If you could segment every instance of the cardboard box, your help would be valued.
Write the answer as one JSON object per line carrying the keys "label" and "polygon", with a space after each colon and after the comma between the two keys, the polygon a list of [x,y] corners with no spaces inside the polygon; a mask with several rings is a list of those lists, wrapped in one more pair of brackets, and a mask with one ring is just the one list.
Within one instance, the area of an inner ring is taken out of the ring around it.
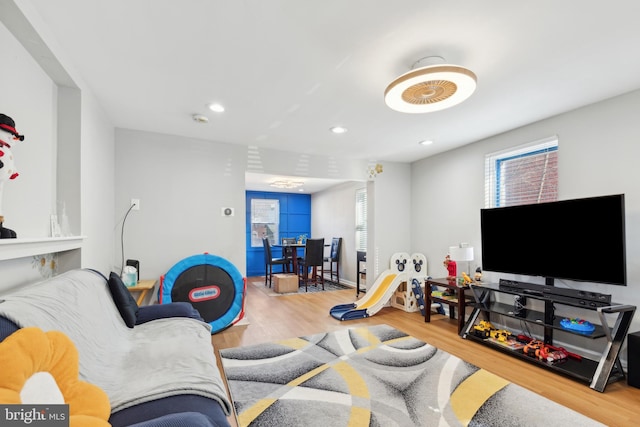
{"label": "cardboard box", "polygon": [[278,293],[285,293],[298,292],[299,283],[298,282],[298,276],[294,274],[274,274],[274,291]]}

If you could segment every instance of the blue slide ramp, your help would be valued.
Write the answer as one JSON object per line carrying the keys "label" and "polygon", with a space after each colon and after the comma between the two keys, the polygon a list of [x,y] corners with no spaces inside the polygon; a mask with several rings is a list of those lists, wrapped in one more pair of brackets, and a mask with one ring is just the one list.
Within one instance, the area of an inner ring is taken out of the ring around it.
{"label": "blue slide ramp", "polygon": [[354,303],[349,304],[344,304],[335,306],[330,309],[330,315],[336,319],[341,320],[350,320],[369,317],[366,309],[357,309],[357,305]]}
{"label": "blue slide ramp", "polygon": [[370,291],[368,291],[365,297],[354,303],[338,305],[330,309],[330,315],[335,318],[342,321],[365,318],[375,314],[384,306],[400,283],[405,280],[404,275],[394,273],[390,270],[385,270],[378,279]]}

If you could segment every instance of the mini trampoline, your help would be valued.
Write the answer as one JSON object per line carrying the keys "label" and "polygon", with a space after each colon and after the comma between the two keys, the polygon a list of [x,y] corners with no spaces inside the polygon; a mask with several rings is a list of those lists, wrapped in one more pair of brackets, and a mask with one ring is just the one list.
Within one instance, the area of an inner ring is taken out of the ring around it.
{"label": "mini trampoline", "polygon": [[191,303],[205,321],[211,325],[211,334],[216,333],[230,326],[244,317],[244,305],[245,281],[238,269],[227,260],[221,257],[205,253],[200,255],[193,255],[178,262],[166,273],[161,283],[159,301],[162,304],[181,301]]}

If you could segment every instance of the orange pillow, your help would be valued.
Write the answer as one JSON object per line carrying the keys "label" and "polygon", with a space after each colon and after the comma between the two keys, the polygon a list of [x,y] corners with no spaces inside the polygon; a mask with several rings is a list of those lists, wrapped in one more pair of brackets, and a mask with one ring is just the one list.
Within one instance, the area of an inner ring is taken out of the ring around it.
{"label": "orange pillow", "polygon": [[18,330],[4,340],[0,345],[0,404],[69,404],[70,427],[107,427],[111,408],[108,397],[104,391],[95,385],[79,380],[79,354],[73,342],[64,334],[58,331],[45,332],[35,326]]}

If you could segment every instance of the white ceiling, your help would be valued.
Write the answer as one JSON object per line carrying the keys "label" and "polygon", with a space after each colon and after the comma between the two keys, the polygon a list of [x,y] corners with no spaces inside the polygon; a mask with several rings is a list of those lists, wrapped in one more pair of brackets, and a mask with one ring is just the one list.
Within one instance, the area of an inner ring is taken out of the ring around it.
{"label": "white ceiling", "polygon": [[[460,1],[397,0],[393,1],[349,0],[133,0],[29,0],[74,69],[95,94],[116,127],[187,136],[215,141],[305,153],[378,161],[410,162],[617,95],[640,88],[640,1],[618,0],[606,4],[599,0],[540,0],[533,2],[506,0]],[[447,110],[426,114],[403,114],[387,108],[382,98],[386,86],[419,59],[431,55],[443,56],[447,62],[470,68],[478,77],[477,91],[466,102]],[[225,104],[226,112],[217,115],[205,108],[211,101]],[[334,135],[328,129],[338,124],[350,129],[346,134]],[[191,116],[197,113],[209,117],[208,124],[196,123]],[[435,142],[429,147],[419,146],[418,141],[429,138]]]}

